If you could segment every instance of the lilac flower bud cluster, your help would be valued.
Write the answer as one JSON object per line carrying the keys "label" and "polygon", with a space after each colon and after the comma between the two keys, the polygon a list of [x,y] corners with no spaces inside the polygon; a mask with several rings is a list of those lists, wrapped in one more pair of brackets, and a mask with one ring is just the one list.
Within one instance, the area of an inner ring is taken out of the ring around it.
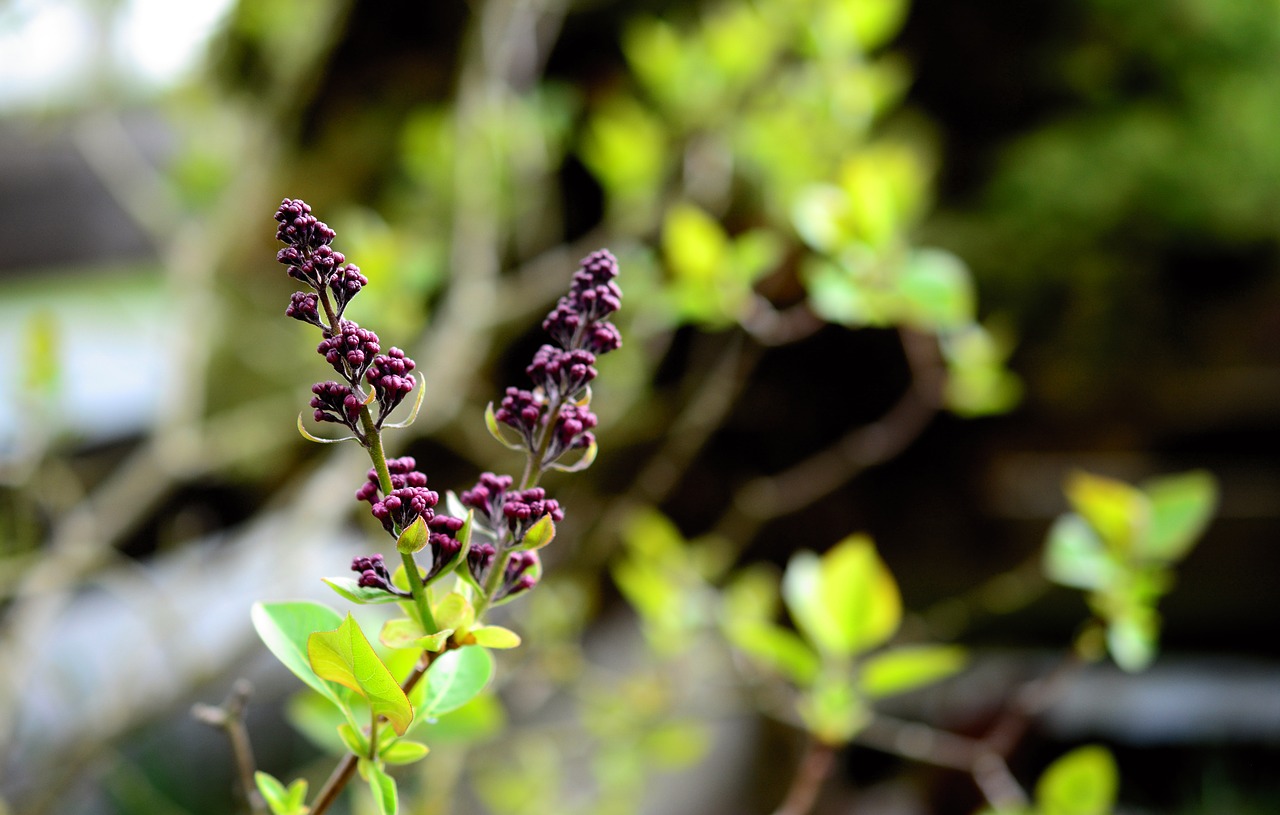
{"label": "lilac flower bud cluster", "polygon": [[525,448],[539,457],[535,465],[540,469],[549,466],[570,450],[591,448],[596,443],[591,431],[598,421],[588,408],[590,383],[597,375],[595,364],[597,357],[621,347],[621,336],[616,327],[606,319],[620,308],[622,293],[615,280],[618,274],[617,260],[605,249],[584,257],[567,295],[561,298],[542,324],[557,345],[543,344],[526,370],[535,385],[532,391],[509,387],[493,417],[517,431]]}
{"label": "lilac flower bud cluster", "polygon": [[[536,552],[530,551],[518,551],[510,554],[506,562],[502,578],[493,595],[493,603],[499,603],[535,586],[540,576],[540,561]],[[469,573],[479,585],[486,585],[498,560],[496,546],[486,542],[472,545],[467,556],[467,565]]]}
{"label": "lilac flower bud cluster", "polygon": [[287,245],[277,253],[277,260],[288,268],[288,275],[308,285],[314,291],[293,293],[285,315],[321,328],[324,337],[317,350],[346,382],[317,384],[312,405],[316,421],[336,422],[347,426],[362,443],[368,444],[360,420],[362,408],[368,403],[362,381],[372,388],[379,407],[374,425],[378,429],[417,384],[411,374],[416,364],[396,347],[383,354],[377,334],[341,317],[349,303],[368,283],[368,279],[331,246],[336,232],[313,216],[310,206],[301,200],[285,199],[275,213],[277,239]]}
{"label": "lilac flower bud cluster", "polygon": [[544,489],[536,487],[521,491],[510,491],[514,479],[510,476],[484,473],[475,487],[462,493],[459,499],[463,505],[473,509],[486,528],[498,534],[505,532],[511,546],[519,545],[530,528],[545,516],[550,516],[553,522],[558,523],[564,519],[564,513],[557,500],[547,498]]}
{"label": "lilac flower bud cluster", "polygon": [[408,597],[412,595],[398,588],[393,585],[391,574],[385,564],[381,554],[354,558],[351,565],[351,569],[359,574],[358,583],[360,587],[379,589],[404,597]]}

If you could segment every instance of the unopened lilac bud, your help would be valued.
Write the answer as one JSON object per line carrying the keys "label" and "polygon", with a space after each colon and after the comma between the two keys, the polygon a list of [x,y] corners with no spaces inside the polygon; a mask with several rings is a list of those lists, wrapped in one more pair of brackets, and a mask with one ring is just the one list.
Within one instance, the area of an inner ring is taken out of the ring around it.
{"label": "unopened lilac bud", "polygon": [[432,509],[438,501],[438,494],[423,487],[404,487],[393,491],[382,499],[373,503],[371,512],[391,535],[396,536],[420,517],[429,522],[434,514]]}
{"label": "unopened lilac bud", "polygon": [[436,515],[427,522],[430,530],[428,538],[428,548],[431,554],[432,561],[425,580],[430,581],[450,569],[456,564],[462,548],[462,542],[455,537],[464,525],[464,520],[446,515]]}
{"label": "unopened lilac bud", "polygon": [[373,387],[380,407],[376,424],[380,427],[385,419],[403,400],[416,384],[410,373],[416,366],[413,360],[409,358],[398,348],[393,347],[385,354],[380,354],[375,357],[366,378]]}
{"label": "unopened lilac bud", "polygon": [[380,589],[402,597],[408,597],[412,595],[395,587],[392,581],[392,576],[385,564],[383,558],[379,553],[374,555],[354,558],[351,565],[351,569],[359,574],[358,585],[367,588]]}
{"label": "unopened lilac bud", "polygon": [[290,304],[286,309],[286,316],[323,328],[324,326],[319,315],[319,298],[315,293],[303,292],[299,291],[292,294]]}
{"label": "unopened lilac bud", "polygon": [[543,413],[546,409],[545,397],[537,393],[508,386],[506,393],[494,415],[497,421],[508,425],[519,431],[527,448],[532,449],[536,447],[537,434],[541,426]]}
{"label": "unopened lilac bud", "polygon": [[328,337],[318,345],[317,350],[335,370],[350,382],[356,383],[369,368],[380,350],[379,339],[374,332],[360,328],[355,322],[342,320],[337,333]]}
{"label": "unopened lilac bud", "polygon": [[503,508],[503,512],[513,543],[520,543],[530,528],[545,516],[550,516],[554,524],[563,521],[565,515],[557,500],[546,498],[545,489],[535,487],[526,490],[507,493]]}
{"label": "unopened lilac bud", "polygon": [[598,356],[616,350],[621,347],[622,342],[621,335],[617,327],[610,322],[601,320],[592,324],[586,335],[583,344],[586,349]]}
{"label": "unopened lilac bud", "polygon": [[606,250],[599,250],[584,258],[579,269],[574,275],[570,290],[547,316],[543,323],[544,328],[562,348],[569,350],[582,349],[597,355],[618,349],[622,342],[616,328],[603,320],[621,307],[622,293],[615,280],[618,274],[617,260]]}
{"label": "unopened lilac bud", "polygon": [[533,551],[519,551],[511,554],[507,562],[502,583],[494,597],[495,602],[510,598],[532,588],[537,582],[540,563],[537,553]]}
{"label": "unopened lilac bud", "polygon": [[310,403],[314,410],[313,417],[318,422],[333,422],[342,424],[358,432],[358,418],[362,404],[349,386],[334,381],[327,381],[313,385],[312,391],[314,395]]}
{"label": "unopened lilac bud", "polygon": [[296,199],[284,199],[275,215],[275,219],[279,224],[276,235],[277,240],[306,251],[330,244],[335,236],[334,231],[311,215],[311,207],[303,201]]}
{"label": "unopened lilac bud", "polygon": [[[426,487],[428,476],[416,470],[416,461],[411,455],[386,460],[393,490],[408,487]],[[356,500],[367,501],[371,504],[375,503],[381,495],[381,487],[377,469],[371,468],[367,471],[365,483],[355,492]]]}
{"label": "unopened lilac bud", "polygon": [[595,357],[591,352],[579,349],[566,351],[551,345],[543,345],[535,354],[533,361],[525,370],[536,385],[542,389],[552,401],[562,398],[570,398],[576,394],[598,375],[594,367]]}
{"label": "unopened lilac bud", "polygon": [[353,264],[347,264],[335,272],[328,285],[334,297],[336,312],[340,318],[348,303],[368,284],[368,279],[360,271],[359,267]]}
{"label": "unopened lilac bud", "polygon": [[488,577],[497,555],[497,551],[493,544],[486,542],[479,542],[471,545],[467,555],[467,567],[472,579],[479,585],[484,587],[487,583]]}

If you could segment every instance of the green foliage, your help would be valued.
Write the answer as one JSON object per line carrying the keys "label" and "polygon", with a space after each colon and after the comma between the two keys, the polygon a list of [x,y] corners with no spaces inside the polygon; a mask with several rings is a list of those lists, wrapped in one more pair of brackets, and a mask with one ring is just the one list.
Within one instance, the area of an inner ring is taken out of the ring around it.
{"label": "green foliage", "polygon": [[1115,762],[1109,751],[1099,746],[1087,746],[1078,748],[1056,760],[1041,776],[1035,787],[1035,797],[1040,815],[1108,815],[1114,806],[1118,785],[1118,773]]}
{"label": "green foliage", "polygon": [[368,701],[374,714],[385,717],[393,726],[397,734],[404,735],[414,715],[413,709],[398,683],[373,649],[350,613],[335,630],[311,633],[308,638],[307,651],[311,667],[320,678],[334,682],[353,690]]}
{"label": "green foliage", "polygon": [[287,789],[282,783],[268,773],[257,771],[254,776],[255,785],[273,815],[306,815],[308,808],[304,805],[308,786],[306,779],[298,779],[291,783]]}
{"label": "green foliage", "polygon": [[[1173,586],[1173,566],[1188,552],[1205,528],[1217,504],[1218,489],[1212,475],[1199,471],[1156,479],[1138,488],[1116,480],[1080,472],[1070,476],[1064,489],[1074,511],[1060,516],[1049,532],[1044,561],[1045,574],[1056,583],[1086,591],[1090,608],[1105,628],[1106,647],[1118,665],[1128,671],[1143,671],[1155,657],[1160,623],[1156,602]],[[1080,648],[1088,653],[1095,633],[1091,628],[1081,637]]]}
{"label": "green foliage", "polygon": [[309,636],[314,632],[338,626],[344,621],[340,614],[327,606],[309,601],[293,601],[289,602],[257,603],[252,607],[251,616],[255,629],[266,646],[293,674],[339,708],[345,707],[337,687],[319,676],[312,666],[308,653]]}
{"label": "green foliage", "polygon": [[483,648],[471,646],[448,651],[436,659],[427,673],[425,682],[419,684],[419,688],[425,688],[425,693],[415,688],[415,694],[422,692],[421,702],[415,702],[414,709],[419,720],[450,712],[461,707],[481,693],[491,680],[494,668],[492,656]]}

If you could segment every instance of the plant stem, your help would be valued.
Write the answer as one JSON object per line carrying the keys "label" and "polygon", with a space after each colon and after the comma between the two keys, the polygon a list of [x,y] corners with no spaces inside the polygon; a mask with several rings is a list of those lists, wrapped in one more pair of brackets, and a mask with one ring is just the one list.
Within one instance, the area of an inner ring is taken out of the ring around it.
{"label": "plant stem", "polygon": [[254,815],[266,815],[267,810],[259,793],[254,779],[256,767],[247,730],[244,724],[244,714],[252,687],[247,680],[241,679],[236,681],[228,698],[220,707],[198,704],[193,707],[192,714],[197,720],[224,730],[229,738],[237,769],[238,780],[249,811]]}
{"label": "plant stem", "polygon": [[772,815],[806,815],[812,808],[822,787],[832,768],[835,752],[832,747],[816,740],[811,739],[806,748],[805,754],[782,803]]}
{"label": "plant stem", "polygon": [[[322,815],[336,800],[354,774],[358,763],[358,756],[348,752],[334,769],[318,794],[310,810],[310,815]],[[410,693],[434,662],[444,651],[436,652],[424,652],[423,656],[401,686],[406,695]],[[376,718],[375,729],[370,741],[376,740]]]}

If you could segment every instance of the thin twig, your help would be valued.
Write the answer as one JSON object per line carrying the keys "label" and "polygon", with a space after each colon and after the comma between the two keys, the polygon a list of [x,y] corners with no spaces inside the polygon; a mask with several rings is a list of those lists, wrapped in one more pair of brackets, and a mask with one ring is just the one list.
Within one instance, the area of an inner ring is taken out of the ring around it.
{"label": "thin twig", "polygon": [[809,741],[804,756],[781,805],[774,811],[773,815],[806,815],[812,808],[824,783],[829,775],[834,763],[835,752],[832,747],[815,739]]}
{"label": "thin twig", "polygon": [[240,790],[252,815],[267,815],[268,811],[255,783],[256,766],[244,718],[248,700],[252,692],[252,686],[247,680],[241,679],[234,683],[231,693],[221,706],[198,704],[191,709],[193,717],[206,724],[224,730],[229,738],[236,766]]}

